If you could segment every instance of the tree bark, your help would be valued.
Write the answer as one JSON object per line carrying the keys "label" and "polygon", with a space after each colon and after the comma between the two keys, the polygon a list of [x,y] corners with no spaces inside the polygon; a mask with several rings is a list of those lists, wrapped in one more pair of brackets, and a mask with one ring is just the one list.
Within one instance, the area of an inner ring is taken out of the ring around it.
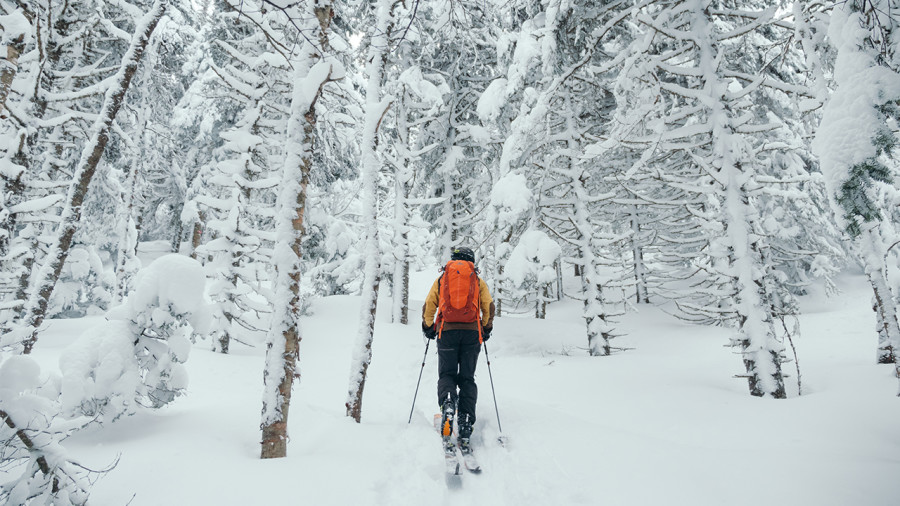
{"label": "tree bark", "polygon": [[65,262],[80,220],[82,211],[81,207],[92,179],[109,139],[109,133],[153,32],[166,10],[168,0],[157,0],[151,9],[141,20],[116,76],[115,83],[107,92],[100,112],[92,129],[93,133],[83,152],[75,172],[66,200],[66,206],[61,216],[56,239],[49,252],[27,304],[23,321],[29,334],[23,342],[24,353],[30,353],[37,339],[38,331],[45,317],[50,298]]}
{"label": "tree bark", "polygon": [[5,57],[0,57],[0,118],[4,118],[8,116],[6,112],[6,102],[15,77],[18,71],[18,58],[24,49],[24,35],[21,35],[6,47],[6,53]]}
{"label": "tree bark", "polygon": [[377,153],[378,145],[378,132],[381,120],[390,104],[382,102],[382,87],[388,46],[393,25],[393,14],[390,0],[381,0],[374,4],[375,16],[375,25],[369,50],[368,79],[366,94],[366,122],[363,128],[361,143],[363,182],[363,211],[365,218],[366,241],[365,246],[365,276],[362,288],[362,300],[358,335],[352,357],[350,382],[345,406],[347,415],[359,423],[361,419],[362,401],[368,367],[371,361],[380,277],[380,250],[378,242],[378,225],[377,221],[378,203],[377,179],[381,166]]}
{"label": "tree bark", "polygon": [[205,226],[206,212],[199,210],[197,211],[198,219],[193,224],[191,234],[191,252],[190,257],[196,259],[197,257],[197,249],[202,243],[203,227]]}
{"label": "tree bark", "polygon": [[319,22],[318,37],[320,49],[307,42],[301,50],[301,60],[294,64],[295,76],[287,134],[287,146],[281,192],[278,196],[276,225],[279,236],[275,245],[276,273],[276,300],[271,329],[267,338],[266,367],[264,374],[264,394],[262,420],[261,459],[286,457],[288,435],[287,426],[293,381],[300,376],[297,367],[301,337],[299,326],[302,241],[305,231],[305,214],[309,176],[312,166],[316,116],[316,104],[324,86],[331,80],[331,69],[324,75],[311,72],[317,63],[321,63],[328,40],[328,32],[333,14],[331,2],[318,0],[313,10]]}
{"label": "tree bark", "polygon": [[397,115],[398,119],[398,132],[399,142],[404,154],[401,160],[402,167],[395,167],[395,228],[394,232],[395,240],[395,266],[393,274],[393,288],[392,292],[393,304],[391,317],[393,322],[398,322],[404,325],[408,324],[410,263],[409,258],[409,216],[408,203],[411,175],[409,151],[409,127],[406,116],[407,112],[408,92],[403,89]]}

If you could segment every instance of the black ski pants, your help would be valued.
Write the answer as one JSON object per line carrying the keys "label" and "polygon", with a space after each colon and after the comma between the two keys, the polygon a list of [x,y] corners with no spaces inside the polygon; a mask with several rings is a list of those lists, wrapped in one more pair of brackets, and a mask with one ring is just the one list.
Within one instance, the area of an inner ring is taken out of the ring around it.
{"label": "black ski pants", "polygon": [[475,370],[481,347],[478,330],[444,330],[437,341],[438,349],[438,364],[439,376],[437,388],[438,392],[438,403],[441,407],[449,394],[451,401],[456,402],[459,419],[468,413],[470,421],[474,423],[478,389],[475,380]]}

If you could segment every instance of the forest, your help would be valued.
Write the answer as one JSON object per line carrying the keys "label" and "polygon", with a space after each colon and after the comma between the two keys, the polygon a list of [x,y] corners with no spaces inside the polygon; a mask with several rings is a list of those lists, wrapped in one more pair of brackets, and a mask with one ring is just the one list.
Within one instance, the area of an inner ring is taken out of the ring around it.
{"label": "forest", "polygon": [[[345,399],[333,399],[359,424],[378,319],[418,329],[418,287],[410,288],[413,273],[447,262],[450,247],[470,246],[497,305],[497,317],[545,319],[553,304],[578,303],[578,353],[602,368],[604,357],[630,353],[623,319],[645,307],[662,307],[679,323],[726,328],[747,396],[786,400],[800,385],[801,299],[814,289],[836,294],[842,273],[861,271],[871,300],[865,319],[874,363],[885,364],[900,378],[900,180],[895,154],[900,126],[900,63],[897,0],[99,0],[0,0],[0,298],[0,499],[13,504],[85,504],[94,475],[68,456],[61,441],[74,433],[170,405],[187,392],[187,352],[202,347],[224,355],[249,346],[265,349],[259,457],[286,457],[291,393],[301,376],[303,329],[299,322],[327,297],[359,297],[353,341]],[[103,316],[95,330],[70,343],[49,379],[33,359],[51,322]],[[163,244],[154,263],[141,261],[140,247]]]}

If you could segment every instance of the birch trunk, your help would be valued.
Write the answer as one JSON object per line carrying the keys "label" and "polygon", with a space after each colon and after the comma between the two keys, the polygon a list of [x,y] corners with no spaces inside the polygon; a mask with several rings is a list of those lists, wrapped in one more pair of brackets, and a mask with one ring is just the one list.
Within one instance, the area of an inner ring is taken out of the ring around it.
{"label": "birch trunk", "polygon": [[91,136],[83,151],[66,198],[66,206],[61,215],[57,235],[37,276],[22,319],[24,326],[22,330],[24,353],[30,353],[37,339],[38,331],[45,317],[49,301],[66,259],[81,217],[81,207],[92,179],[109,139],[109,133],[153,32],[166,10],[168,0],[157,0],[147,14],[141,19],[111,87],[107,90],[101,110],[91,130]]}
{"label": "birch trunk", "polygon": [[363,201],[362,208],[366,236],[365,243],[365,262],[358,333],[352,356],[348,397],[345,404],[347,415],[359,423],[361,419],[362,402],[367,372],[372,356],[371,350],[373,339],[380,278],[380,250],[378,242],[377,217],[378,208],[377,177],[381,167],[378,155],[378,132],[379,126],[390,105],[389,101],[381,99],[384,70],[391,31],[393,24],[390,0],[380,0],[374,5],[376,21],[370,44],[368,63],[368,82],[366,92],[366,118],[362,133],[361,148],[363,187]]}
{"label": "birch trunk", "polygon": [[[294,63],[295,75],[287,131],[286,152],[281,189],[276,206],[276,240],[274,258],[276,267],[274,308],[271,327],[267,336],[266,364],[264,372],[264,393],[261,426],[262,434],[261,459],[286,457],[288,433],[287,427],[293,382],[300,377],[297,366],[301,333],[299,325],[300,307],[301,251],[309,176],[312,166],[317,101],[325,84],[332,79],[333,66],[324,62],[320,51],[307,42],[301,50],[301,60]],[[327,48],[327,37],[332,15],[331,3],[318,0],[314,11],[319,22],[319,41],[322,48]]]}

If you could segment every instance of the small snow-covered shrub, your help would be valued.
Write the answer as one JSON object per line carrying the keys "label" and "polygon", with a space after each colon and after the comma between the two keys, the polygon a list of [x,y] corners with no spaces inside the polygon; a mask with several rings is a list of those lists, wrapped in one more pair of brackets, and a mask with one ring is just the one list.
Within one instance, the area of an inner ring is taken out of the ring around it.
{"label": "small snow-covered shrub", "polygon": [[115,287],[115,275],[111,268],[107,269],[96,249],[92,247],[74,246],[69,253],[58,281],[51,297],[49,315],[53,317],[75,318],[90,315],[101,314],[108,309],[112,300]]}
{"label": "small snow-covered shrub", "polygon": [[531,230],[524,233],[517,244],[513,249],[505,266],[503,281],[509,288],[516,298],[527,299],[535,298],[537,306],[537,317],[543,318],[548,288],[557,278],[557,272],[556,265],[560,258],[562,252],[561,247],[544,232]]}
{"label": "small snow-covered shrub", "polygon": [[4,359],[0,358],[0,469],[8,471],[2,475],[5,481],[0,482],[0,503],[12,505],[37,504],[86,504],[90,482],[87,471],[67,458],[65,450],[60,443],[70,431],[60,425],[58,395],[55,378],[48,378],[42,375],[39,365],[30,357],[19,355]]}
{"label": "small snow-covered shrub", "polygon": [[186,389],[188,377],[183,364],[189,357],[192,333],[205,334],[208,330],[211,310],[204,298],[206,280],[200,263],[185,256],[170,254],[161,257],[139,272],[135,280],[135,288],[124,303],[107,313],[108,321],[87,331],[62,354],[60,361],[62,373],[62,407],[71,416],[80,414],[111,421],[125,414],[132,414],[138,405],[157,408],[169,403]]}
{"label": "small snow-covered shrub", "polygon": [[132,414],[136,406],[135,398],[140,389],[141,377],[136,355],[131,326],[128,321],[115,320],[104,322],[84,332],[60,357],[60,369],[62,374],[61,391],[61,408],[64,415],[72,417],[83,415],[96,418],[100,421],[113,421],[123,415]]}

